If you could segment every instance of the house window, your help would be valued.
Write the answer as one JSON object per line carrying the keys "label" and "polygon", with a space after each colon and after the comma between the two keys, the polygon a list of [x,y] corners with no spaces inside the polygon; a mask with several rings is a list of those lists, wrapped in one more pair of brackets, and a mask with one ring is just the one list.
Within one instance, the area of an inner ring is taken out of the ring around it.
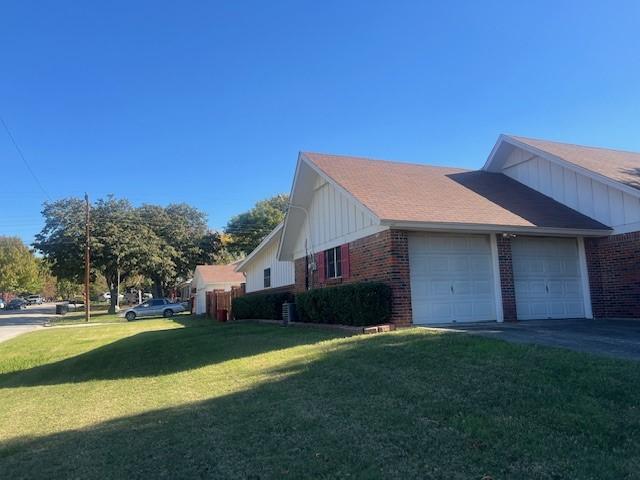
{"label": "house window", "polygon": [[264,268],[264,288],[270,288],[271,286],[271,270],[270,268],[266,268],[265,270]]}
{"label": "house window", "polygon": [[326,278],[337,278],[341,276],[341,247],[336,247],[325,251],[325,266]]}

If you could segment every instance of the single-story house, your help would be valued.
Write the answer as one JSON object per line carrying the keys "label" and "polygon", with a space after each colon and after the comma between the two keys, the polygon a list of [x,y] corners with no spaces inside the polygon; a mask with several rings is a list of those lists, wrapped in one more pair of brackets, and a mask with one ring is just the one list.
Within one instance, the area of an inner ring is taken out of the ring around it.
{"label": "single-story house", "polygon": [[235,271],[244,273],[246,278],[246,294],[288,291],[293,292],[295,287],[294,264],[290,261],[278,261],[277,252],[284,223],[280,223],[246,258],[236,264]]}
{"label": "single-story house", "polygon": [[192,291],[195,291],[195,314],[206,314],[206,293],[215,290],[221,290],[230,291],[232,286],[240,286],[245,280],[243,274],[235,271],[237,262],[225,265],[199,265],[196,267],[191,285]]}
{"label": "single-story house", "polygon": [[382,281],[392,288],[392,321],[398,324],[429,324],[458,322],[607,317],[640,318],[640,154],[504,135],[500,136],[481,171],[305,152],[299,154],[290,199],[291,205],[280,234],[277,259],[294,262],[296,291],[355,282]]}

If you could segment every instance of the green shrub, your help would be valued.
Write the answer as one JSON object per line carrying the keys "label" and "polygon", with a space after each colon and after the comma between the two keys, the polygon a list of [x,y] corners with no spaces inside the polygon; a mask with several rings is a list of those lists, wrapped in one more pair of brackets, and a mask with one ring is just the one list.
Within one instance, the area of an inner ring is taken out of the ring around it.
{"label": "green shrub", "polygon": [[358,283],[333,287],[310,290],[296,295],[296,301],[298,320],[302,322],[338,324],[360,326],[376,325],[388,322],[391,315],[391,290],[388,285],[381,283]]}
{"label": "green shrub", "polygon": [[232,304],[233,314],[236,319],[269,319],[278,320],[282,319],[282,304],[286,302],[293,302],[293,294],[284,291],[284,293],[250,294],[233,299]]}

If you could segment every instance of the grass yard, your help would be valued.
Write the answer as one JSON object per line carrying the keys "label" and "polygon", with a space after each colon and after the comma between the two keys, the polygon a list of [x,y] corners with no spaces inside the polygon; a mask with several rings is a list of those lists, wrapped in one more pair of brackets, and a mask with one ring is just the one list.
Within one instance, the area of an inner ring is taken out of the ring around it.
{"label": "grass yard", "polygon": [[334,331],[249,324],[212,325],[208,322],[185,316],[170,320],[159,319],[82,328],[56,328],[30,333],[0,345],[0,478],[254,478],[312,478],[579,479],[630,479],[640,477],[640,367],[635,363],[534,346],[513,345],[494,340],[415,329],[380,335],[348,337]]}

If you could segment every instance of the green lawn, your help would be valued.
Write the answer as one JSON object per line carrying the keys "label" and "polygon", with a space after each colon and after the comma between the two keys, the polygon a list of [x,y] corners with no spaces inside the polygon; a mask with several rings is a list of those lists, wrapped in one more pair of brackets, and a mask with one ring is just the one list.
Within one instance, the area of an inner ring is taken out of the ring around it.
{"label": "green lawn", "polygon": [[0,478],[97,478],[377,478],[514,479],[610,479],[638,478],[640,470],[640,370],[637,363],[595,357],[577,353],[415,329],[372,336],[345,337],[341,332],[251,324],[217,324],[183,315],[172,320],[159,319],[99,326],[53,328],[30,333],[0,345]]}

